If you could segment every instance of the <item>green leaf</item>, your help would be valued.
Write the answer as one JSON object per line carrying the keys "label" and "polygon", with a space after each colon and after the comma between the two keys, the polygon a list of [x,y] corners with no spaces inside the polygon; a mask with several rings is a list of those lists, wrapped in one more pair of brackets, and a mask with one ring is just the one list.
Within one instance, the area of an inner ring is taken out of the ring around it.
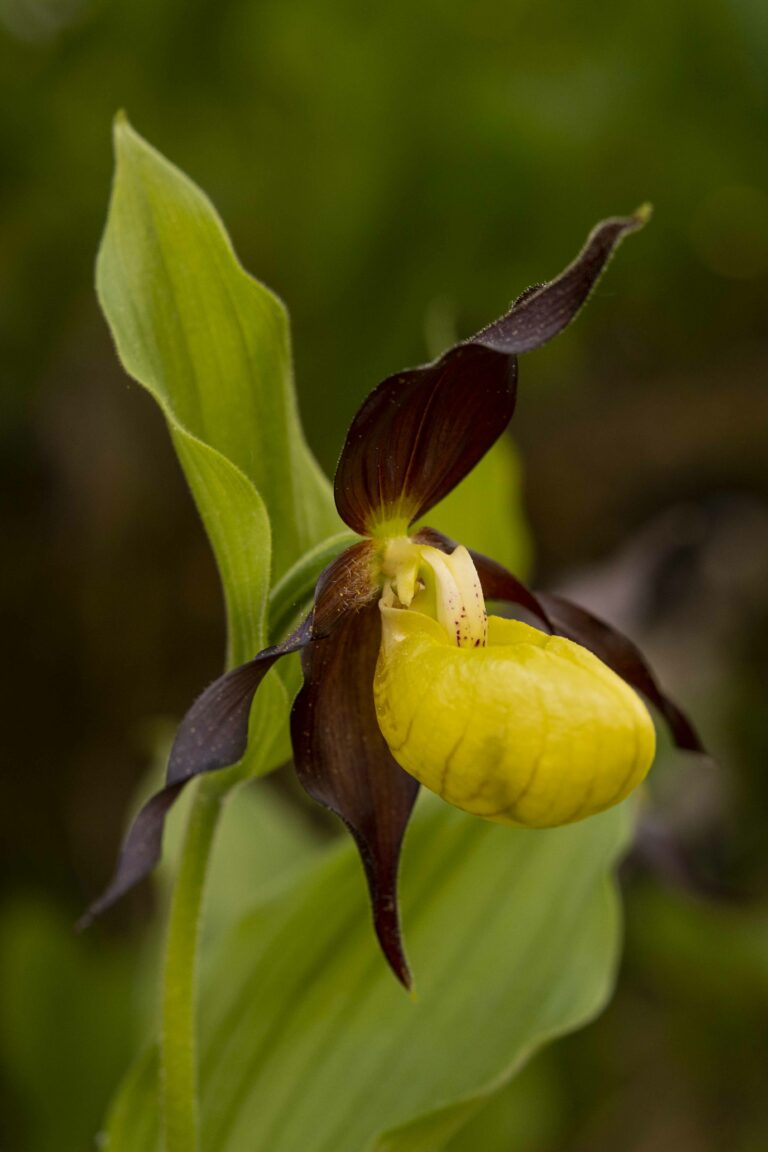
{"label": "green leaf", "polygon": [[108,220],[97,264],[97,291],[124,367],[159,403],[213,547],[223,583],[229,623],[230,659],[234,664],[248,658],[265,643],[265,607],[270,575],[270,524],[271,520],[274,577],[278,577],[310,547],[340,528],[331,493],[303,439],[294,399],[288,317],[280,301],[240,267],[222,224],[208,199],[189,179],[142,140],[121,116],[115,126],[116,172]]}
{"label": "green leaf", "polygon": [[217,834],[216,850],[212,855],[206,885],[206,913],[202,927],[205,941],[204,960],[210,962],[210,954],[218,949],[227,931],[267,893],[322,853],[328,842],[323,827],[315,824],[305,809],[289,801],[269,780],[246,784],[226,801]]}
{"label": "green leaf", "polygon": [[568,1088],[550,1051],[545,1051],[526,1064],[511,1081],[492,1094],[446,1146],[446,1152],[536,1152],[562,1144],[561,1123],[568,1110],[563,1097]]}
{"label": "green leaf", "polygon": [[[417,998],[408,999],[381,961],[370,928],[362,874],[352,844],[341,845],[259,905],[229,936],[209,971],[202,1001],[202,1147],[208,1152],[250,1152],[255,1146],[289,1152],[438,1152],[542,1043],[590,1019],[604,1005],[613,981],[619,941],[619,907],[608,875],[628,831],[627,806],[576,825],[543,832],[513,830],[474,819],[426,797],[409,830],[403,866],[403,921],[417,983]],[[146,1133],[157,1132],[155,1077],[144,1075],[129,1080],[115,1103],[107,1128],[111,1152],[147,1152],[154,1147]]]}

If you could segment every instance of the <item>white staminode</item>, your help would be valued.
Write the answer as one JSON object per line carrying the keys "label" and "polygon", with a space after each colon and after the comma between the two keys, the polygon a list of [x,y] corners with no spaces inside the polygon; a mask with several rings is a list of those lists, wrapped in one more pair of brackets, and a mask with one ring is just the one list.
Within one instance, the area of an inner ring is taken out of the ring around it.
{"label": "white staminode", "polygon": [[460,647],[476,647],[485,646],[487,642],[487,616],[480,580],[470,555],[465,547],[459,546],[449,556],[430,546],[424,546],[420,549],[422,562],[428,566],[434,580],[437,620],[444,628],[453,642]]}
{"label": "white staminode", "polygon": [[431,546],[416,543],[407,537],[396,537],[388,541],[382,567],[386,582],[382,596],[383,607],[412,608],[437,620],[453,644],[459,647],[480,647],[487,645],[487,618],[481,584],[470,554],[465,547],[459,546],[449,555]]}

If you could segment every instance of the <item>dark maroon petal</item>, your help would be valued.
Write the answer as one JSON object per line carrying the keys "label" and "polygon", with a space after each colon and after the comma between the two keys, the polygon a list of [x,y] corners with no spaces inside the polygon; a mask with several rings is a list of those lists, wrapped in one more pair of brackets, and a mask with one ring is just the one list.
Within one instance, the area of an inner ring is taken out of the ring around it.
{"label": "dark maroon petal", "polygon": [[291,719],[291,733],[298,778],[309,795],[342,818],[355,838],[367,876],[376,932],[384,954],[397,977],[408,988],[411,978],[402,948],[397,901],[397,872],[402,841],[419,786],[394,760],[379,729],[374,707],[373,678],[379,648],[381,623],[377,601],[347,614],[328,638],[314,642],[303,653],[305,683],[295,702]]}
{"label": "dark maroon petal", "polygon": [[254,694],[272,665],[282,656],[299,649],[309,641],[310,623],[308,618],[286,641],[260,653],[251,661],[225,674],[206,689],[188,711],[177,732],[170,756],[165,786],[144,805],[134,820],[123,843],[113,878],[105,891],[88,909],[78,923],[78,928],[85,928],[151,872],[160,860],[165,817],[186,784],[194,777],[234,764],[246,753],[249,715]]}
{"label": "dark maroon petal", "polygon": [[286,640],[262,651],[251,661],[221,676],[198,697],[179,725],[170,755],[165,786],[146,803],[135,819],[125,839],[113,879],[107,889],[90,907],[79,923],[80,928],[86,926],[153,870],[160,858],[165,817],[186,783],[192,778],[236,764],[246,753],[250,711],[253,698],[265,675],[279,658],[304,647],[312,636],[323,636],[331,632],[345,613],[376,596],[373,568],[374,545],[363,540],[338,557],[322,572],[317,584],[313,611]]}
{"label": "dark maroon petal", "polygon": [[579,606],[559,596],[538,592],[537,596],[545,609],[556,633],[578,643],[592,652],[615,672],[656,706],[664,717],[674,741],[680,749],[703,753],[705,749],[694,727],[682,711],[662,690],[645,659],[635,644],[620,632]]}
{"label": "dark maroon petal", "polygon": [[[477,570],[485,599],[503,601],[523,607],[538,619],[549,631],[553,631],[544,608],[538,597],[502,565],[480,553],[470,550],[470,554]],[[430,545],[446,553],[451,553],[458,544],[443,534],[425,526],[413,538],[418,542]]]}
{"label": "dark maroon petal", "polygon": [[166,816],[184,786],[184,781],[165,787],[151,797],[136,816],[124,840],[112,880],[99,898],[95,900],[77,922],[76,928],[79,932],[90,926],[97,917],[107,910],[154,869],[161,856],[163,830]]}
{"label": "dark maroon petal", "polygon": [[208,687],[197,699],[185,716],[178,728],[168,763],[167,783],[171,785],[184,782],[198,775],[230,766],[239,761],[246,752],[250,711],[254,695],[267,672],[280,657],[300,649],[309,641],[312,621],[308,617],[288,639],[259,653],[253,660],[225,674]]}
{"label": "dark maroon petal", "polygon": [[313,611],[288,638],[274,646],[266,648],[251,661],[225,674],[206,689],[191,707],[179,726],[169,760],[166,782],[171,785],[204,773],[229,766],[240,760],[246,751],[250,709],[254,694],[269,669],[280,657],[303,648],[311,637],[324,636],[333,630],[345,612],[376,596],[377,586],[373,578],[374,547],[370,541],[361,541],[345,551],[323,570],[316,585]]}
{"label": "dark maroon petal", "polygon": [[644,214],[607,220],[595,227],[580,255],[557,279],[523,293],[504,316],[472,338],[451,348],[436,362],[390,376],[370,394],[356,414],[346,439],[335,477],[335,500],[342,519],[354,530],[364,535],[372,534],[382,522],[399,521],[406,525],[423,515],[457,485],[499,437],[513,416],[516,398],[517,354],[539,347],[566,327],[584,304],[618,242],[645,222]]}

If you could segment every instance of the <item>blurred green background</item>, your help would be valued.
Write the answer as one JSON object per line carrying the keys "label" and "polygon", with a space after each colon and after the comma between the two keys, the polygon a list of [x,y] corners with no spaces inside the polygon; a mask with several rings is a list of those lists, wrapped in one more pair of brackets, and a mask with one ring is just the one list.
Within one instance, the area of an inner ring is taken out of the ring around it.
{"label": "blurred green background", "polygon": [[[0,0],[0,473],[2,477],[3,792],[0,927],[0,1147],[8,1152],[89,1148],[111,1088],[141,1039],[143,1015],[133,1001],[151,896],[143,891],[91,935],[76,939],[69,925],[107,876],[127,808],[157,738],[222,663],[224,628],[217,576],[157,411],[120,371],[94,298],[92,269],[110,191],[112,114],[125,106],[138,130],[211,193],[245,265],[285,298],[292,316],[299,397],[310,443],[330,472],[348,422],[362,396],[384,375],[429,356],[498,314],[524,286],[559,272],[597,219],[654,201],[654,224],[626,245],[573,331],[523,364],[516,431],[539,584],[562,585],[644,641],[668,685],[691,707],[721,764],[720,770],[669,760],[655,784],[666,834],[647,833],[626,869],[627,949],[617,997],[599,1022],[537,1059],[465,1134],[463,1148],[557,1152],[758,1152],[768,1146],[768,902],[765,895],[768,774],[768,10],[762,0],[653,0],[641,5],[486,0],[394,1],[379,8],[335,0],[131,0]],[[667,832],[683,847],[711,898],[683,891]]]}

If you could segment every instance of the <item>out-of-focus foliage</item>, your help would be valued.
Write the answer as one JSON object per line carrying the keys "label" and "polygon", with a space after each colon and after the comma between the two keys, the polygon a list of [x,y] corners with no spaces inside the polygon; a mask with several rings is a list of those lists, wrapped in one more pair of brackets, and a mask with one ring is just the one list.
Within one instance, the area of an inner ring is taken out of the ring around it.
{"label": "out-of-focus foliage", "polygon": [[[444,332],[466,334],[500,311],[522,286],[557,270],[595,218],[653,200],[656,219],[566,337],[522,365],[516,428],[542,581],[575,563],[604,561],[642,523],[685,499],[678,547],[669,550],[631,628],[652,635],[656,662],[684,699],[695,686],[697,711],[723,764],[715,800],[728,819],[701,848],[710,871],[732,880],[744,901],[723,916],[629,888],[629,947],[620,994],[598,1024],[540,1058],[477,1121],[475,1147],[560,1150],[754,1152],[768,1140],[761,1071],[768,1064],[761,983],[728,963],[754,943],[749,972],[765,973],[760,908],[765,893],[767,585],[754,563],[760,523],[724,543],[719,559],[691,544],[685,525],[709,521],[710,503],[729,491],[768,501],[767,199],[768,11],[760,0],[612,5],[490,0],[360,7],[339,0],[181,1],[0,0],[0,481],[3,491],[0,593],[5,654],[2,861],[14,950],[57,924],[78,956],[81,988],[101,983],[84,957],[96,953],[107,968],[147,920],[140,899],[79,947],[68,926],[108,873],[129,797],[148,760],[157,718],[173,719],[221,668],[223,621],[218,578],[155,409],[119,370],[94,298],[92,260],[101,234],[112,166],[109,124],[123,106],[147,136],[206,187],[228,223],[241,258],[287,301],[292,317],[301,407],[312,448],[329,471],[355,405],[379,377],[433,354]],[[43,1084],[54,1101],[59,1069],[72,1070],[71,997],[34,994],[47,1008],[44,1047],[33,1011],[3,1017],[0,1144],[48,1152],[52,1142],[37,1103]],[[106,1066],[125,1059],[107,1040],[69,1146],[78,1151],[106,1101]],[[687,772],[677,804],[694,824],[713,791]],[[101,1025],[116,1040],[128,993],[105,997]],[[29,950],[56,988],[58,947],[40,945]],[[42,1058],[33,1078],[14,1065],[17,1040]],[[736,577],[751,563],[758,576],[750,599]],[[695,995],[701,971],[711,980],[708,1002]],[[714,651],[699,641],[723,617]],[[686,926],[686,947],[670,935],[670,923]],[[740,944],[731,954],[722,940],[735,931]]]}
{"label": "out-of-focus foliage", "polygon": [[88,1148],[102,1118],[104,1102],[143,1037],[138,999],[132,992],[130,955],[116,945],[97,947],[93,941],[76,938],[66,914],[41,897],[19,896],[4,908],[0,922],[0,1066],[6,1093],[24,1113],[23,1143],[13,1130],[3,1133],[3,1147],[39,1150]]}
{"label": "out-of-focus foliage", "polygon": [[[29,374],[56,363],[72,317],[90,305],[90,261],[109,175],[107,128],[117,104],[125,105],[145,134],[206,185],[231,227],[244,261],[289,300],[298,335],[299,367],[310,430],[326,464],[332,463],[338,429],[368,387],[395,366],[424,357],[422,318],[447,311],[465,333],[498,311],[520,287],[553,271],[594,218],[633,207],[644,194],[657,205],[656,223],[633,262],[616,271],[600,315],[586,319],[571,348],[551,352],[549,376],[597,371],[593,345],[603,336],[622,343],[624,373],[708,367],[724,350],[758,341],[764,295],[754,290],[768,270],[768,161],[760,142],[766,112],[768,32],[762,5],[749,2],[622,6],[512,3],[393,5],[373,13],[339,2],[153,4],[142,0],[128,7],[3,0],[2,120],[5,329]],[[32,15],[52,11],[60,21],[36,27]],[[27,353],[31,332],[45,333],[31,362]],[[12,96],[22,86],[24,107]]]}
{"label": "out-of-focus foliage", "polygon": [[518,1152],[564,1149],[586,1152],[617,1149],[704,1152],[736,1149],[740,1152],[759,1152],[767,1137],[764,1081],[766,1046],[764,1022],[768,997],[768,955],[766,951],[766,911],[709,907],[702,901],[664,892],[645,882],[630,890],[622,990],[593,1027],[543,1052],[453,1140],[446,1152]]}
{"label": "out-of-focus foliage", "polygon": [[[376,1148],[384,1152],[427,1152],[439,1148],[538,1045],[593,1016],[609,993],[616,957],[618,907],[604,875],[629,828],[626,808],[591,822],[534,835],[474,820],[426,796],[407,838],[403,872],[403,916],[417,980],[416,1002],[407,999],[380,960],[369,926],[365,894],[355,848],[350,842],[331,850],[303,876],[279,889],[234,928],[228,941],[219,943],[204,994],[201,1078],[203,1147],[212,1152],[251,1149],[255,1135],[274,1151],[307,1148],[354,1152]],[[110,1148],[118,1152],[148,1152],[156,1143],[149,1138],[146,1117],[156,1112],[157,1090],[151,1074],[131,1073],[107,1129]]]}
{"label": "out-of-focus foliage", "polygon": [[[106,943],[90,934],[78,938],[66,914],[38,898],[20,896],[4,909],[0,924],[0,1069],[27,1117],[23,1144],[7,1144],[33,1150],[60,1149],[64,1152],[90,1148],[104,1118],[105,1105],[125,1071],[152,1034],[155,1022],[159,940],[150,939],[140,956],[133,956],[117,942]],[[252,905],[301,868],[319,849],[319,837],[291,806],[264,787],[240,789],[236,804],[228,804],[208,884],[209,915],[206,919],[204,957],[208,965],[223,932]],[[173,856],[188,805],[185,797],[169,824],[168,855]],[[170,868],[163,870],[164,889],[170,881]]]}
{"label": "out-of-focus foliage", "polygon": [[428,514],[427,521],[455,540],[476,551],[489,555],[524,579],[531,568],[532,546],[522,503],[522,482],[519,458],[509,437],[503,436],[464,480]]}

